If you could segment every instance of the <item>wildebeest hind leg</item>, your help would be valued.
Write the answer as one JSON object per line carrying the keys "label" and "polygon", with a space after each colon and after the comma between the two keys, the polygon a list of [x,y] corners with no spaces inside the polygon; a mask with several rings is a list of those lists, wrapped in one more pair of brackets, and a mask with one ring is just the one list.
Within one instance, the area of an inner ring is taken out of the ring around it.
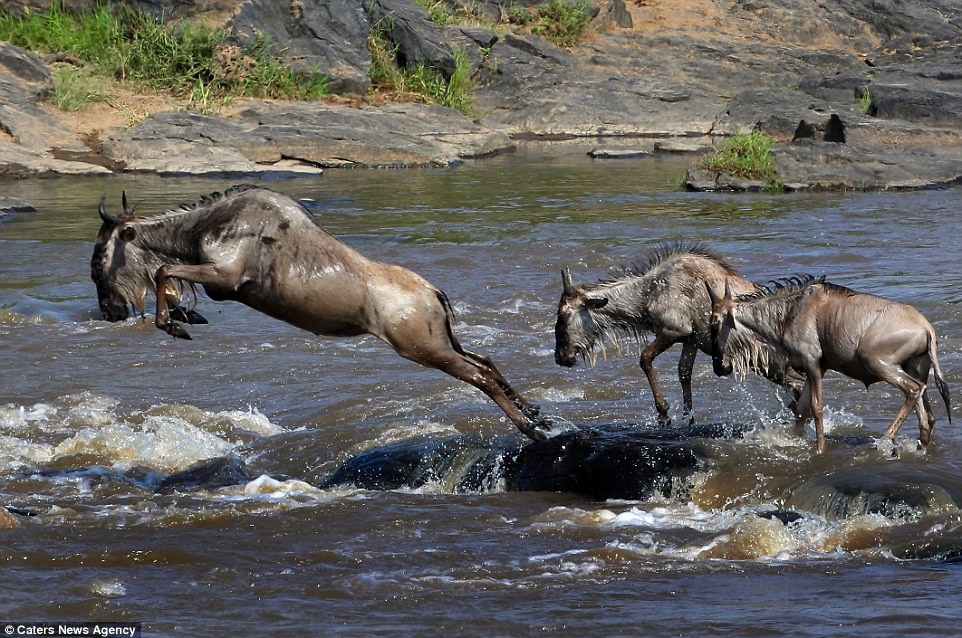
{"label": "wildebeest hind leg", "polygon": [[[920,402],[926,388],[925,384],[906,373],[901,367],[891,364],[884,364],[879,367],[879,378],[901,390],[906,398],[892,422],[883,435],[892,439],[896,436],[901,425],[912,410],[916,409],[924,411],[924,406],[916,407]],[[920,427],[922,418],[920,414]]]}
{"label": "wildebeest hind leg", "polygon": [[488,357],[466,350],[462,349],[463,355],[480,368],[483,369],[486,374],[490,374],[498,383],[503,391],[507,395],[523,414],[533,420],[538,420],[540,417],[540,410],[538,406],[529,403],[524,397],[517,393],[500,372],[492,361]]}
{"label": "wildebeest hind leg", "polygon": [[935,425],[935,418],[932,412],[930,403],[928,398],[927,391],[923,391],[920,401],[916,404],[916,410],[919,420],[919,428],[920,432],[919,441],[921,448],[926,449],[931,440]]}

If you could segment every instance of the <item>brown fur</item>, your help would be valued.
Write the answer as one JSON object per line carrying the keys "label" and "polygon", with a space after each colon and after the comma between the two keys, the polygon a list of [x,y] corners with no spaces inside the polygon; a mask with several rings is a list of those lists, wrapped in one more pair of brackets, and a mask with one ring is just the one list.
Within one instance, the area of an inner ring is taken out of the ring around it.
{"label": "brown fur", "polygon": [[426,366],[436,368],[478,388],[495,401],[522,432],[536,441],[546,437],[536,426],[546,426],[537,409],[514,390],[489,359],[464,349],[453,336],[451,307],[443,293],[413,271],[368,259],[316,225],[307,211],[294,199],[263,188],[243,185],[153,217],[137,218],[128,210],[124,199],[124,214],[113,218],[100,207],[103,220],[92,259],[92,274],[102,312],[107,320],[125,319],[130,304],[143,311],[146,292],[157,294],[156,327],[178,338],[191,338],[183,326],[172,318],[170,306],[178,300],[182,286],[199,284],[214,300],[233,300],[318,335],[331,336],[374,335],[392,346],[399,355]]}

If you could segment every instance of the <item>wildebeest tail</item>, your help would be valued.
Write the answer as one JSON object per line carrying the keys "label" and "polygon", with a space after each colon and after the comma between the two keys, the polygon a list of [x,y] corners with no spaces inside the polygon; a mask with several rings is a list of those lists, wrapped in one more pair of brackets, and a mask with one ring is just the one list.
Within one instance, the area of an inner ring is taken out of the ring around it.
{"label": "wildebeest tail", "polygon": [[951,423],[951,418],[950,395],[949,389],[942,375],[937,356],[936,336],[933,330],[929,335],[928,344],[929,356],[933,364],[933,368],[934,376],[939,392],[942,397],[947,409],[948,422]]}
{"label": "wildebeest tail", "polygon": [[453,324],[455,320],[454,312],[450,302],[444,292],[440,290],[436,290],[436,295],[444,310],[445,314],[445,325],[449,339],[455,351],[461,354],[465,354],[463,349],[453,332]]}

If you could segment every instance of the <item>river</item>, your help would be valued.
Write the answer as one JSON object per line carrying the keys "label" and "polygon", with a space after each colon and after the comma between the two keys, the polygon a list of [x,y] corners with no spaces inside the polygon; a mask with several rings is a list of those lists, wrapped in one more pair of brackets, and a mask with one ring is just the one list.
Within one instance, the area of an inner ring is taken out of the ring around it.
{"label": "river", "polygon": [[[138,318],[114,325],[100,320],[89,266],[101,193],[116,213],[124,190],[140,215],[155,214],[234,184],[231,180],[122,175],[108,178],[2,179],[4,194],[29,200],[40,210],[0,221],[0,502],[27,512],[16,529],[0,531],[0,621],[139,621],[146,635],[516,635],[957,636],[962,570],[962,434],[931,385],[937,427],[928,454],[916,451],[917,423],[911,414],[894,444],[879,438],[902,400],[891,387],[866,387],[830,372],[825,381],[827,453],[817,456],[811,426],[797,439],[772,387],[759,379],[718,379],[703,354],[695,362],[694,399],[697,420],[749,425],[744,437],[707,442],[712,461],[678,497],[598,501],[571,493],[487,491],[460,494],[443,481],[393,491],[316,487],[341,461],[372,447],[424,436],[519,436],[494,403],[470,386],[402,359],[375,338],[320,339],[233,303],[199,297],[197,308],[211,323],[191,327],[193,341],[175,340]],[[728,256],[748,278],[760,281],[807,273],[916,306],[937,329],[942,370],[958,398],[962,377],[962,189],[863,193],[689,194],[677,186],[690,158],[670,155],[594,161],[583,144],[531,144],[514,153],[443,169],[329,171],[321,178],[271,181],[266,185],[306,201],[321,225],[371,258],[410,267],[444,290],[453,302],[461,343],[492,358],[515,388],[568,427],[611,425],[657,429],[650,391],[637,363],[637,344],[610,347],[594,368],[561,368],[553,362],[554,324],[563,267],[570,267],[576,283],[602,279],[658,242],[700,240]],[[225,454],[273,470],[235,485],[156,493],[162,477]],[[676,346],[656,361],[673,413],[680,412]],[[795,512],[797,521],[759,515],[770,510]]]}

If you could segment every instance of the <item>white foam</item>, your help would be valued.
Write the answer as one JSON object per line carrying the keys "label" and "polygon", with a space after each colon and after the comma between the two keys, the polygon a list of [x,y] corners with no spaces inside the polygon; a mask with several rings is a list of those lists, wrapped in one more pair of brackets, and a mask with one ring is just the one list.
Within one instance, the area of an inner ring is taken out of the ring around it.
{"label": "white foam", "polygon": [[92,463],[125,471],[136,466],[167,473],[182,470],[197,462],[223,455],[250,440],[251,435],[270,436],[284,431],[255,409],[208,412],[192,406],[157,406],[145,412],[120,413],[114,399],[89,393],[63,396],[52,403],[40,403],[29,406],[7,405],[0,408],[0,469],[13,470],[46,464],[63,457],[84,456],[86,465]]}

